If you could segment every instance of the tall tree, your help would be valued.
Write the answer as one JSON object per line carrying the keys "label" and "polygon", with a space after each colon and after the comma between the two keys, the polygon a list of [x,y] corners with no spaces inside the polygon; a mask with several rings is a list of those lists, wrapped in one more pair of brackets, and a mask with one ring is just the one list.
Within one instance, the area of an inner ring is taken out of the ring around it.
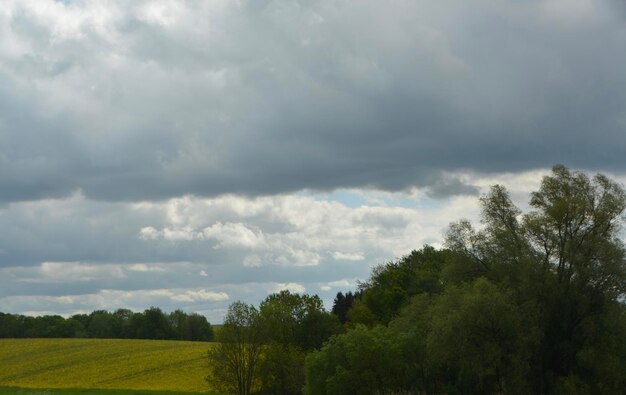
{"label": "tall tree", "polygon": [[386,327],[379,326],[369,329],[362,325],[358,325],[344,333],[333,337],[320,349],[308,355],[306,361],[306,373],[307,381],[303,392],[308,395],[357,394],[381,394],[406,393],[403,380],[407,367],[402,356],[404,337],[390,332]]}
{"label": "tall tree", "polygon": [[508,295],[486,279],[482,278],[472,283],[449,287],[437,301],[434,307],[430,331],[427,337],[428,351],[435,361],[440,362],[453,369],[455,374],[454,380],[458,385],[459,392],[480,394],[527,393],[529,389],[520,384],[526,374],[526,363],[527,357],[524,333],[521,328],[522,317],[520,311]]}
{"label": "tall tree", "polygon": [[201,341],[212,341],[214,337],[214,333],[212,327],[208,321],[205,316],[195,313],[187,316],[186,331],[184,335],[184,340]]}
{"label": "tall tree", "polygon": [[[626,291],[626,271],[624,247],[619,237],[623,212],[626,207],[626,194],[621,186],[601,174],[591,178],[584,173],[572,171],[561,165],[553,167],[551,174],[543,178],[539,190],[531,194],[530,204],[532,211],[523,215],[512,202],[505,188],[496,185],[482,200],[484,229],[477,231],[465,220],[452,225],[447,236],[447,246],[465,257],[446,268],[443,279],[450,282],[472,281],[481,276],[514,289],[517,302],[528,321],[533,320],[541,335],[534,349],[534,355],[530,364],[534,367],[533,390],[540,393],[548,392],[574,377],[585,377],[590,382],[607,382],[609,378],[597,376],[593,369],[582,369],[580,362],[587,348],[595,349],[603,339],[595,332],[611,314],[623,314],[623,298]],[[610,384],[616,388],[621,385],[618,379]],[[613,320],[621,321],[614,315]]]}
{"label": "tall tree", "polygon": [[254,306],[238,301],[231,304],[225,317],[223,326],[218,333],[218,343],[209,349],[208,357],[209,357],[210,374],[206,379],[217,389],[227,392],[234,392],[240,395],[249,395],[258,385],[258,365],[262,348],[262,334],[259,322],[259,312]]}
{"label": "tall tree", "polygon": [[356,298],[361,297],[359,292],[354,293],[350,291],[346,293],[338,292],[334,300],[333,305],[331,312],[337,316],[341,324],[345,324],[348,319],[348,312],[352,306]]}
{"label": "tall tree", "polygon": [[304,295],[296,294],[286,290],[269,295],[260,305],[260,317],[265,336],[266,345],[263,359],[260,365],[260,373],[264,393],[279,395],[299,394],[304,384],[304,366],[305,352],[321,347],[322,343],[332,335],[338,332],[340,325],[337,317],[325,311],[321,299],[317,296]]}
{"label": "tall tree", "polygon": [[361,289],[356,299],[351,304],[351,309],[347,314],[349,320],[354,324],[360,323],[370,326],[378,323],[387,324],[400,312],[401,308],[407,304],[412,296],[422,293],[432,294],[441,292],[442,286],[440,279],[440,274],[445,262],[451,259],[453,254],[449,251],[443,250],[439,251],[430,246],[425,246],[421,249],[413,251],[399,260],[374,267],[368,281],[360,285]]}
{"label": "tall tree", "polygon": [[[375,268],[368,282],[361,285],[363,296],[355,301],[348,315],[351,322],[366,323],[371,327],[357,326],[355,330],[333,338],[319,351],[311,354],[306,361],[307,382],[306,393],[454,393],[623,394],[626,381],[626,252],[621,240],[622,215],[626,207],[626,194],[621,186],[602,175],[590,176],[557,165],[542,181],[539,189],[531,195],[529,212],[524,214],[512,201],[506,189],[496,185],[482,198],[482,225],[478,230],[466,219],[450,225],[446,240],[447,250],[438,251],[428,248],[397,261]],[[372,347],[386,341],[393,361],[401,361],[403,368],[395,370],[391,364],[387,370],[396,373],[377,378],[377,366],[369,366],[374,354],[383,366],[389,354],[384,347]]]}

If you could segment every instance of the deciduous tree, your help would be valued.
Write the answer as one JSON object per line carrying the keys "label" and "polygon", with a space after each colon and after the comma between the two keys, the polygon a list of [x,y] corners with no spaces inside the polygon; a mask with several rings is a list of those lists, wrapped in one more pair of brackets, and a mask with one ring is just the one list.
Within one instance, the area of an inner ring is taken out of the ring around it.
{"label": "deciduous tree", "polygon": [[225,317],[223,326],[218,333],[218,343],[211,347],[208,354],[210,370],[210,374],[207,379],[211,385],[226,392],[232,392],[242,395],[249,395],[258,385],[258,364],[260,359],[262,347],[262,332],[260,327],[258,310],[254,306],[238,301],[231,304]]}
{"label": "deciduous tree", "polygon": [[[524,214],[513,204],[505,188],[495,185],[482,200],[484,228],[477,232],[467,220],[452,225],[448,233],[447,246],[465,258],[451,264],[444,272],[444,280],[453,283],[472,281],[482,276],[513,291],[517,303],[527,320],[532,321],[541,334],[530,363],[534,370],[532,377],[533,390],[540,393],[549,392],[565,381],[570,384],[583,376],[587,383],[602,383],[605,388],[619,388],[625,380],[613,379],[609,385],[609,376],[597,376],[600,370],[581,367],[588,349],[597,349],[606,340],[595,331],[606,327],[606,321],[621,322],[619,315],[624,315],[623,300],[626,289],[626,271],[624,246],[620,238],[622,215],[626,206],[626,194],[623,188],[603,175],[589,176],[560,165],[554,167],[551,174],[544,177],[538,191],[532,193],[530,201],[531,212]],[[625,355],[617,355],[621,347],[607,351],[623,362]],[[602,391],[592,385],[592,392]]]}

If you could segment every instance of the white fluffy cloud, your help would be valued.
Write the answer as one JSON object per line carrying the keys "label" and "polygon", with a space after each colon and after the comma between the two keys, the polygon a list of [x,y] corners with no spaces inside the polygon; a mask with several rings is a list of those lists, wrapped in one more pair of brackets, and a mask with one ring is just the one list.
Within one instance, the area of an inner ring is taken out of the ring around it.
{"label": "white fluffy cloud", "polygon": [[171,297],[172,300],[177,301],[187,302],[202,301],[224,301],[229,299],[228,293],[222,292],[216,292],[208,291],[202,289],[198,290],[185,291],[183,294],[173,294]]}
{"label": "white fluffy cloud", "polygon": [[274,286],[273,285],[272,292],[279,292],[285,290],[289,291],[293,293],[303,293],[307,290],[306,289],[302,284],[291,282],[293,283],[279,283]]}
{"label": "white fluffy cloud", "polygon": [[346,253],[338,251],[333,251],[332,254],[333,259],[338,260],[356,261],[360,261],[364,259],[364,255],[363,254],[358,252],[352,253]]}
{"label": "white fluffy cloud", "polygon": [[[150,209],[166,212],[170,223],[159,229],[152,226],[143,227],[138,234],[139,238],[156,245],[164,245],[205,242],[217,249],[240,252],[246,255],[243,262],[246,266],[256,267],[263,265],[299,266],[318,265],[326,260],[341,261],[364,261],[367,256],[401,256],[425,243],[437,243],[442,229],[446,226],[450,213],[460,211],[466,216],[476,217],[476,198],[457,197],[440,209],[421,210],[416,207],[403,207],[380,205],[364,205],[352,207],[337,201],[319,199],[314,196],[291,195],[251,198],[231,196],[213,199],[187,198],[182,201],[178,199],[160,204],[153,204]],[[406,195],[415,205],[418,201]]]}
{"label": "white fluffy cloud", "polygon": [[356,280],[353,280],[343,279],[341,280],[333,281],[323,284],[320,285],[320,290],[325,291],[329,291],[335,289],[344,290],[353,290],[356,285]]}
{"label": "white fluffy cloud", "polygon": [[[284,289],[293,291],[319,293],[329,306],[336,292],[353,290],[358,280],[366,280],[371,267],[404,255],[424,244],[441,245],[443,232],[450,221],[467,218],[478,222],[478,200],[472,197],[455,197],[443,200],[432,199],[426,191],[415,189],[400,193],[371,190],[341,190],[330,193],[305,192],[294,194],[251,198],[231,195],[209,198],[188,196],[159,202],[117,203],[95,202],[77,193],[69,198],[10,204],[0,209],[0,226],[5,230],[0,244],[0,303],[15,312],[56,311],[69,313],[91,309],[128,307],[140,309],[155,305],[168,309],[185,308],[191,311],[203,311],[217,322],[229,302],[240,299],[256,304],[269,293]],[[536,188],[545,170],[526,173],[483,176],[471,173],[456,175],[485,190],[490,185],[497,182],[508,186],[516,202],[523,206],[530,190]]]}

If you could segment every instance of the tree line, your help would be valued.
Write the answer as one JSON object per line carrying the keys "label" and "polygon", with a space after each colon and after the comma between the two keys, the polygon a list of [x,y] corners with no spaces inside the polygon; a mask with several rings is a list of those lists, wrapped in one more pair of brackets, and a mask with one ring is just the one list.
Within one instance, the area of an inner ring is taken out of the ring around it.
{"label": "tree line", "polygon": [[269,296],[258,308],[238,301],[230,306],[216,344],[209,352],[211,371],[207,380],[227,392],[245,395],[253,393],[325,395],[345,394],[619,394],[626,388],[626,255],[621,235],[626,194],[621,186],[601,174],[591,177],[558,165],[542,180],[539,190],[532,193],[527,214],[513,204],[505,188],[496,185],[481,199],[482,221],[478,228],[465,219],[449,225],[444,248],[424,247],[400,259],[376,267],[356,292],[338,293],[331,313],[325,313],[317,296],[291,294],[286,291]]}
{"label": "tree line", "polygon": [[12,314],[0,313],[0,338],[110,338],[212,341],[214,336],[212,327],[205,316],[196,313],[188,314],[178,309],[168,314],[154,306],[142,312],[136,312],[126,309],[119,309],[113,312],[98,310],[88,314],[77,314],[67,318],[57,315],[47,315],[35,317]]}
{"label": "tree line", "polygon": [[248,394],[258,392],[269,394],[300,394],[305,382],[304,368],[306,355],[322,346],[325,341],[342,330],[341,325],[337,316],[324,310],[322,300],[317,296],[294,294],[286,290],[268,296],[257,308],[242,302],[236,302],[230,305],[222,326],[217,335],[217,341],[209,351],[210,373],[207,379],[213,387],[228,393]]}

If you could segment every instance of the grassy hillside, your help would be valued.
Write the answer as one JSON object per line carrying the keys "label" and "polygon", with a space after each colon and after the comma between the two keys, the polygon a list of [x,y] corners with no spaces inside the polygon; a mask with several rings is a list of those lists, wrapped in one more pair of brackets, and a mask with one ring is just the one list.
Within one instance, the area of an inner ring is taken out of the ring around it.
{"label": "grassy hillside", "polygon": [[211,389],[205,378],[207,374],[207,364],[206,353],[211,344],[199,342],[110,339],[0,339],[0,387],[51,388],[92,388],[206,392]]}
{"label": "grassy hillside", "polygon": [[[109,389],[32,389],[13,387],[0,387],[0,395],[190,395],[199,394],[196,392],[160,391],[148,390],[131,390]],[[213,392],[207,395],[215,394]]]}

